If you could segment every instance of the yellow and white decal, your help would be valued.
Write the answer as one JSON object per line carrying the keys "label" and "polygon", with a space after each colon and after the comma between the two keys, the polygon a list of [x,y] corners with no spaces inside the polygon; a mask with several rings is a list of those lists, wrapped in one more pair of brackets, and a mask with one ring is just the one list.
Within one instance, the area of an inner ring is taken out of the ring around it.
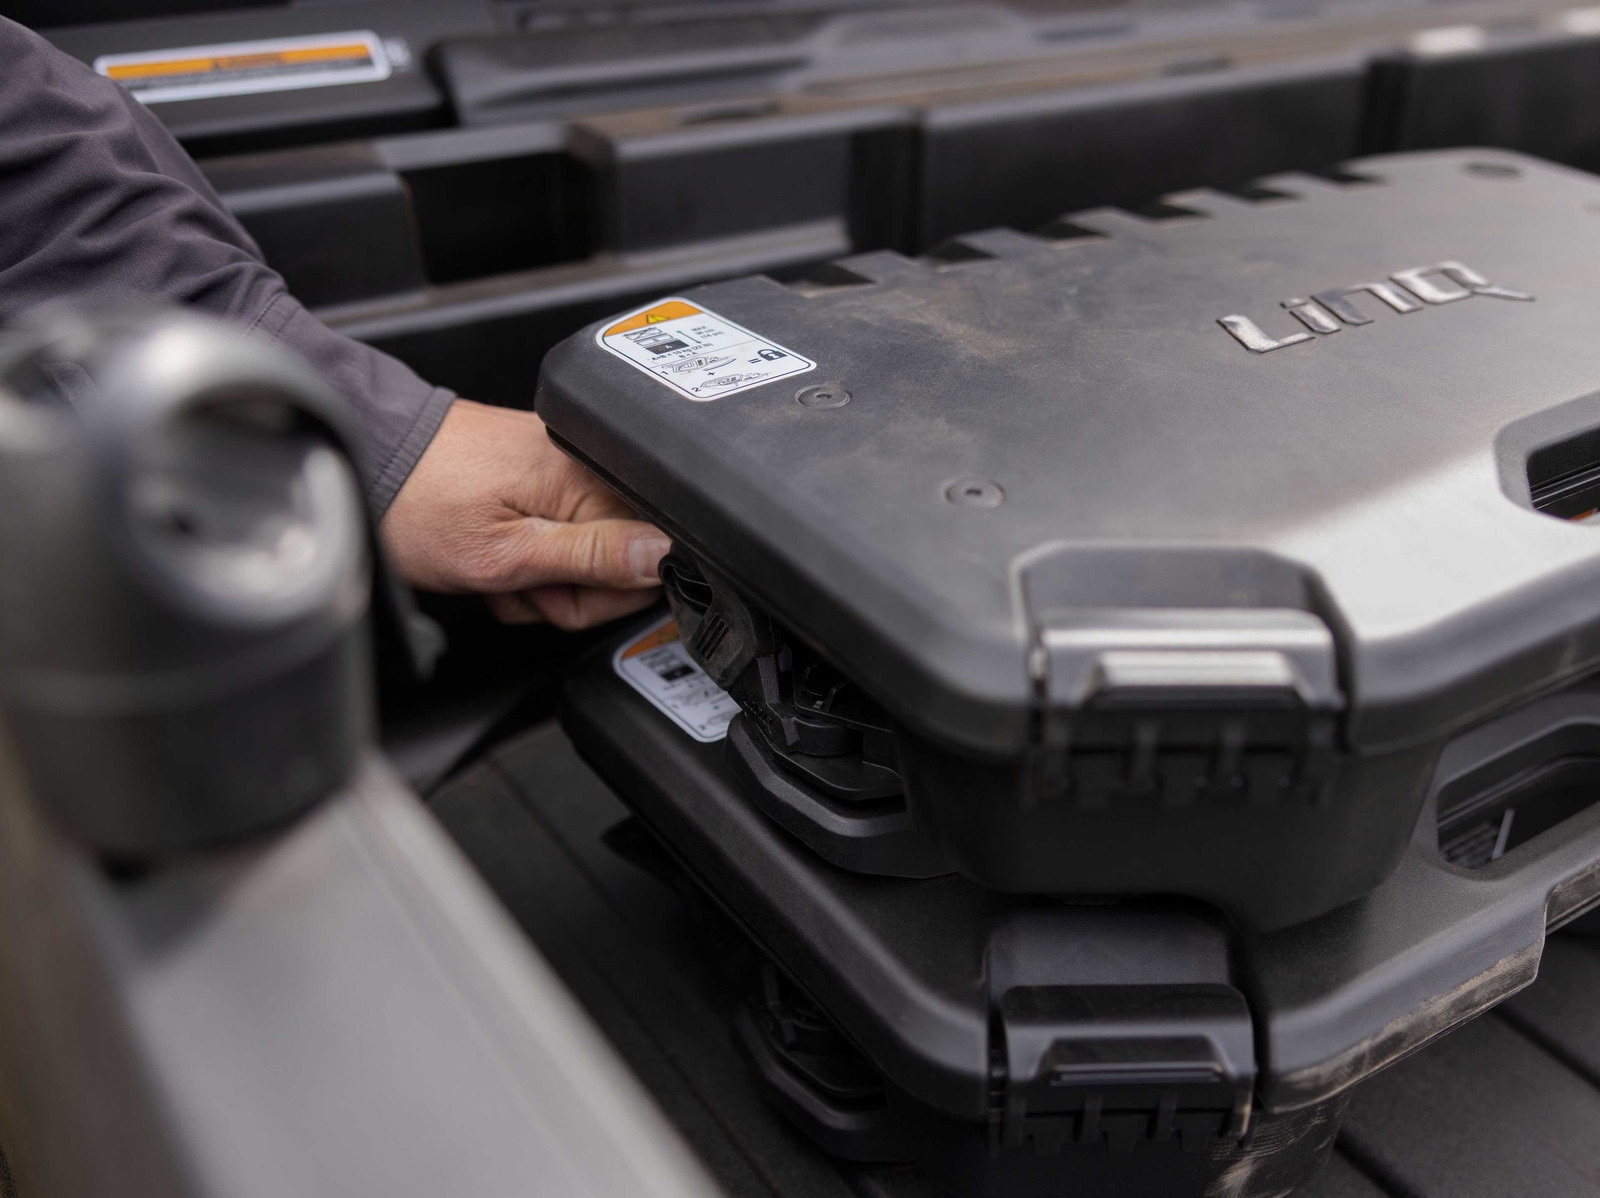
{"label": "yellow and white decal", "polygon": [[672,297],[637,310],[601,329],[596,336],[597,344],[693,401],[709,401],[817,368],[812,361],[682,298]]}
{"label": "yellow and white decal", "polygon": [[154,103],[302,89],[385,80],[394,70],[382,40],[372,31],[353,32],[187,47],[158,51],[100,56],[93,64],[98,73],[126,87],[141,103]]}
{"label": "yellow and white decal", "polygon": [[728,725],[739,709],[735,700],[717,686],[690,656],[679,635],[675,622],[669,616],[615,652],[612,669],[626,682],[690,736],[705,744],[724,739]]}

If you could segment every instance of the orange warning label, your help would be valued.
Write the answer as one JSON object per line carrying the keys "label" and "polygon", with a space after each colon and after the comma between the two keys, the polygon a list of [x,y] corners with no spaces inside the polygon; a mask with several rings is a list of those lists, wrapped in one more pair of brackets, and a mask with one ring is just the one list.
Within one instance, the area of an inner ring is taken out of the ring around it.
{"label": "orange warning label", "polygon": [[614,652],[613,669],[630,686],[692,738],[705,744],[724,739],[730,721],[739,710],[736,701],[709,678],[681,642],[675,622],[669,616]]}
{"label": "orange warning label", "polygon": [[677,627],[674,621],[669,620],[625,647],[620,658],[625,660],[659,647],[676,642],[680,639]]}
{"label": "orange warning label", "polygon": [[713,400],[779,379],[813,370],[816,364],[798,353],[689,301],[673,297],[636,310],[596,333],[597,344],[685,396],[696,401]]}
{"label": "orange warning label", "polygon": [[93,63],[96,72],[121,84],[145,103],[287,90],[383,80],[393,72],[386,46],[370,30],[345,33],[200,46],[150,52],[102,56]]}
{"label": "orange warning label", "polygon": [[672,319],[695,316],[702,314],[700,309],[682,300],[669,300],[656,305],[646,311],[637,313],[607,328],[603,335],[607,337],[618,335],[653,324],[657,324]]}
{"label": "orange warning label", "polygon": [[220,55],[188,59],[166,59],[154,62],[113,64],[106,67],[106,76],[119,82],[162,76],[190,77],[238,72],[291,68],[307,64],[350,63],[371,64],[371,54],[368,46],[359,43],[301,49]]}

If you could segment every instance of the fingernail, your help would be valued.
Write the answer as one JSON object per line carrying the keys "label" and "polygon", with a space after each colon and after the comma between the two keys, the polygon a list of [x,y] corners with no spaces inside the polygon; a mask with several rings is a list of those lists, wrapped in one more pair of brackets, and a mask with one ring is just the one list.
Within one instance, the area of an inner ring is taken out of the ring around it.
{"label": "fingernail", "polygon": [[656,584],[659,580],[658,568],[661,560],[671,548],[671,541],[662,534],[646,534],[634,539],[629,548],[629,564],[639,584]]}

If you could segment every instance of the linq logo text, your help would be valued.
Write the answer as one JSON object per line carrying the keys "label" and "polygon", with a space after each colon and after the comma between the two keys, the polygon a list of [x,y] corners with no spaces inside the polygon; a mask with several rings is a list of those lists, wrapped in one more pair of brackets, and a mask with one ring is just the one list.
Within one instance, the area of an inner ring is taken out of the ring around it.
{"label": "linq logo text", "polygon": [[1220,318],[1217,322],[1250,353],[1264,353],[1313,340],[1314,336],[1336,333],[1345,325],[1360,326],[1374,321],[1353,304],[1350,298],[1363,292],[1401,314],[1419,311],[1426,305],[1440,305],[1479,296],[1528,302],[1536,298],[1528,293],[1494,285],[1486,278],[1459,261],[1445,261],[1398,272],[1381,281],[1360,283],[1312,294],[1311,299],[1291,298],[1279,304],[1306,329],[1274,340],[1247,316],[1231,315]]}

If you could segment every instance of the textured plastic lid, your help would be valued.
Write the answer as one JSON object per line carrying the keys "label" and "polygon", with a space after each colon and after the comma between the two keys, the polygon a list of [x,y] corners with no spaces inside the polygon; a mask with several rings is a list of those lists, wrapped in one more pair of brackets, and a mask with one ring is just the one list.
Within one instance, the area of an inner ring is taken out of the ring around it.
{"label": "textured plastic lid", "polygon": [[1027,742],[1040,703],[1066,711],[1114,694],[1215,699],[1218,688],[1286,686],[1309,706],[1346,709],[1346,738],[1366,752],[1424,739],[1595,665],[1600,656],[1600,529],[1535,510],[1528,475],[1556,512],[1583,504],[1585,470],[1600,467],[1600,180],[1497,150],[1398,155],[1355,163],[1341,179],[1273,176],[1248,198],[1185,192],[1153,218],[1096,210],[1030,236],[1001,230],[970,235],[916,262],[885,252],[845,260],[794,286],[756,277],[711,285],[588,328],[546,358],[537,407],[561,441],[863,683],[901,720],[972,751],[1014,752]]}

